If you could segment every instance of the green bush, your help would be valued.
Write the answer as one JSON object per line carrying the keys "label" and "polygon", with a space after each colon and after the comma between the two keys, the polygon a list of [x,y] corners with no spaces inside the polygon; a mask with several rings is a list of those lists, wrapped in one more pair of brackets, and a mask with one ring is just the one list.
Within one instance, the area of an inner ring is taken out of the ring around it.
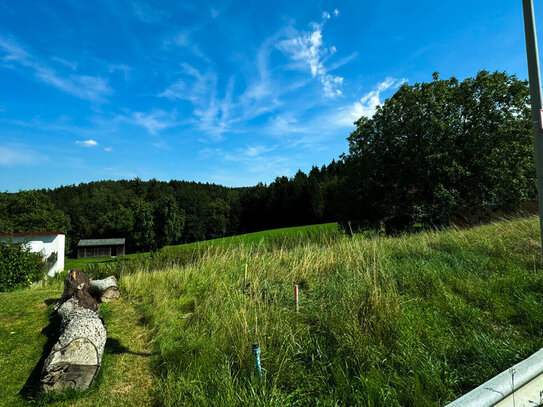
{"label": "green bush", "polygon": [[44,277],[45,273],[45,264],[40,254],[30,252],[28,248],[24,245],[5,242],[0,242],[0,291],[11,291],[20,288],[28,287],[31,283]]}

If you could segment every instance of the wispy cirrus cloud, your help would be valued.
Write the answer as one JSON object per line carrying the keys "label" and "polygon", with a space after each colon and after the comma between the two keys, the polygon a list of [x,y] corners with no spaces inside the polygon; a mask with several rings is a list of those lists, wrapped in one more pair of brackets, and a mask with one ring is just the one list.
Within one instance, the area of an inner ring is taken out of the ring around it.
{"label": "wispy cirrus cloud", "polygon": [[391,89],[397,89],[408,80],[404,79],[395,79],[389,77],[375,86],[375,88],[363,95],[360,100],[339,109],[334,116],[334,120],[340,125],[347,126],[352,126],[354,122],[363,116],[372,117],[376,110],[377,106],[379,106],[383,103],[381,93]]}
{"label": "wispy cirrus cloud", "polygon": [[121,117],[121,120],[143,127],[152,135],[157,135],[160,131],[180,125],[175,119],[175,112],[169,113],[163,110],[155,110],[151,112],[134,112],[129,116]]}
{"label": "wispy cirrus cloud", "polygon": [[163,47],[167,48],[173,45],[177,47],[184,48],[190,51],[194,55],[202,59],[207,62],[210,62],[210,60],[205,54],[197,43],[192,37],[191,34],[196,29],[185,29],[177,31],[174,35],[167,37],[163,42]]}
{"label": "wispy cirrus cloud", "polygon": [[142,22],[150,24],[160,23],[168,17],[168,13],[155,7],[150,5],[143,1],[130,1],[127,5],[128,10],[130,10],[133,16]]}
{"label": "wispy cirrus cloud", "polygon": [[[4,67],[15,69],[19,66],[25,67],[32,71],[35,77],[40,81],[79,98],[95,102],[103,102],[107,96],[113,93],[107,79],[98,76],[84,75],[60,75],[52,68],[31,53],[17,41],[11,37],[0,36],[0,50],[3,54],[0,59],[3,63]],[[66,65],[65,61],[60,63]]]}
{"label": "wispy cirrus cloud", "polygon": [[73,62],[60,57],[55,57],[55,56],[51,58],[51,59],[67,67],[71,70],[74,71],[76,70],[78,66],[77,62]]}
{"label": "wispy cirrus cloud", "polygon": [[[221,149],[205,149],[199,152],[199,158],[208,160],[212,158],[222,166],[225,164],[238,166],[243,169],[243,176],[237,176],[237,180],[230,180],[228,184],[241,186],[255,184],[263,179],[269,178],[269,174],[291,176],[299,168],[300,162],[300,156],[286,156],[280,153],[272,152],[280,146],[276,145],[272,146],[254,145],[243,148],[238,148],[232,151],[225,151]],[[212,177],[214,182],[224,182],[224,177],[231,177],[219,169]]]}
{"label": "wispy cirrus cloud", "polygon": [[49,160],[48,156],[44,155],[26,147],[21,145],[10,145],[6,146],[0,146],[0,166],[19,166],[38,165]]}
{"label": "wispy cirrus cloud", "polygon": [[87,139],[89,140],[78,140],[77,139],[76,144],[80,145],[84,147],[93,147],[99,145],[97,144],[99,143],[92,139]]}
{"label": "wispy cirrus cloud", "polygon": [[201,72],[192,66],[186,63],[182,63],[183,73],[183,78],[178,80],[163,91],[158,96],[173,100],[186,100],[191,102],[193,106],[193,112],[195,119],[191,123],[216,141],[222,140],[222,134],[229,130],[231,122],[230,113],[232,106],[232,94],[233,80],[230,81],[226,88],[224,97],[218,97],[217,84],[218,78],[216,73],[212,71]]}
{"label": "wispy cirrus cloud", "polygon": [[[311,23],[312,31],[299,33],[297,30],[291,29],[290,38],[281,40],[277,43],[276,47],[296,62],[300,62],[303,69],[309,68],[312,77],[318,79],[322,84],[325,96],[333,98],[342,94],[340,88],[343,82],[344,78],[340,76],[330,74],[324,63],[325,58],[335,53],[337,50],[335,46],[327,47],[324,46],[322,33],[325,22],[332,17],[328,12],[323,12],[321,23]],[[335,17],[339,14],[334,12]]]}

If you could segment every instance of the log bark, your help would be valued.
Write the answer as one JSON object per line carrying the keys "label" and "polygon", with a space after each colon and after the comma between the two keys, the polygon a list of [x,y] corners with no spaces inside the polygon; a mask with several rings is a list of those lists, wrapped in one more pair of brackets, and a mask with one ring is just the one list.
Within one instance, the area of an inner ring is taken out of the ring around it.
{"label": "log bark", "polygon": [[91,295],[102,302],[108,302],[116,300],[120,297],[120,293],[119,289],[117,285],[117,279],[113,276],[111,276],[101,280],[94,280],[90,281],[89,292]]}
{"label": "log bark", "polygon": [[61,319],[59,338],[44,363],[41,382],[42,389],[48,391],[62,391],[70,388],[83,390],[88,388],[92,383],[100,367],[107,337],[106,329],[96,310],[96,302],[87,291],[90,281],[84,273],[74,270],[69,273],[65,280],[65,290],[56,312]]}
{"label": "log bark", "polygon": [[70,270],[67,275],[64,281],[64,291],[59,302],[55,307],[56,312],[64,302],[75,297],[81,307],[95,311],[98,309],[97,302],[89,293],[90,280],[87,275],[79,270]]}

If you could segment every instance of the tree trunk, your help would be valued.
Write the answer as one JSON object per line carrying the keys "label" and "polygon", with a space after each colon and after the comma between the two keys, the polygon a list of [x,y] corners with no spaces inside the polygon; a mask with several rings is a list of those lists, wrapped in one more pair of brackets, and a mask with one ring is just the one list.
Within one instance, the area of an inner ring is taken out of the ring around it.
{"label": "tree trunk", "polygon": [[89,292],[92,296],[98,299],[102,302],[107,302],[116,300],[120,297],[120,293],[117,284],[117,279],[113,276],[111,276],[101,280],[94,280],[90,281]]}
{"label": "tree trunk", "polygon": [[87,275],[79,270],[70,270],[67,275],[64,282],[64,291],[59,302],[55,307],[56,312],[64,302],[74,297],[77,299],[80,307],[91,310],[96,311],[98,308],[96,301],[89,293],[90,280]]}
{"label": "tree trunk", "polygon": [[57,306],[57,313],[61,320],[60,336],[44,363],[41,382],[43,390],[50,390],[61,391],[72,388],[83,390],[88,388],[92,383],[100,367],[107,337],[107,332],[102,320],[98,315],[96,301],[88,294],[89,280],[85,274],[77,270],[69,271],[65,281],[65,288],[61,301]]}

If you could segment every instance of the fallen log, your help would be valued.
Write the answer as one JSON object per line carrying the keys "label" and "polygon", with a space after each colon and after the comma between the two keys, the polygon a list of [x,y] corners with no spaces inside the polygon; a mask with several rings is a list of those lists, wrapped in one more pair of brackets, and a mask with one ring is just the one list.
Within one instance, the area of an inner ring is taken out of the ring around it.
{"label": "fallen log", "polygon": [[57,313],[61,320],[59,337],[45,361],[43,366],[41,384],[43,390],[62,391],[70,388],[83,390],[91,385],[99,370],[101,363],[107,337],[107,332],[102,320],[98,315],[96,301],[87,293],[90,281],[85,274],[77,270],[69,271],[65,281],[65,289],[57,309]]}
{"label": "fallen log", "polygon": [[120,297],[120,293],[119,289],[117,285],[117,279],[113,276],[111,276],[101,280],[90,280],[89,292],[92,296],[98,299],[102,302],[108,302],[116,300]]}
{"label": "fallen log", "polygon": [[56,312],[64,302],[74,297],[77,298],[79,305],[84,308],[96,311],[98,308],[96,300],[89,294],[90,279],[87,275],[79,270],[70,270],[64,280],[64,290],[59,302],[54,309]]}

